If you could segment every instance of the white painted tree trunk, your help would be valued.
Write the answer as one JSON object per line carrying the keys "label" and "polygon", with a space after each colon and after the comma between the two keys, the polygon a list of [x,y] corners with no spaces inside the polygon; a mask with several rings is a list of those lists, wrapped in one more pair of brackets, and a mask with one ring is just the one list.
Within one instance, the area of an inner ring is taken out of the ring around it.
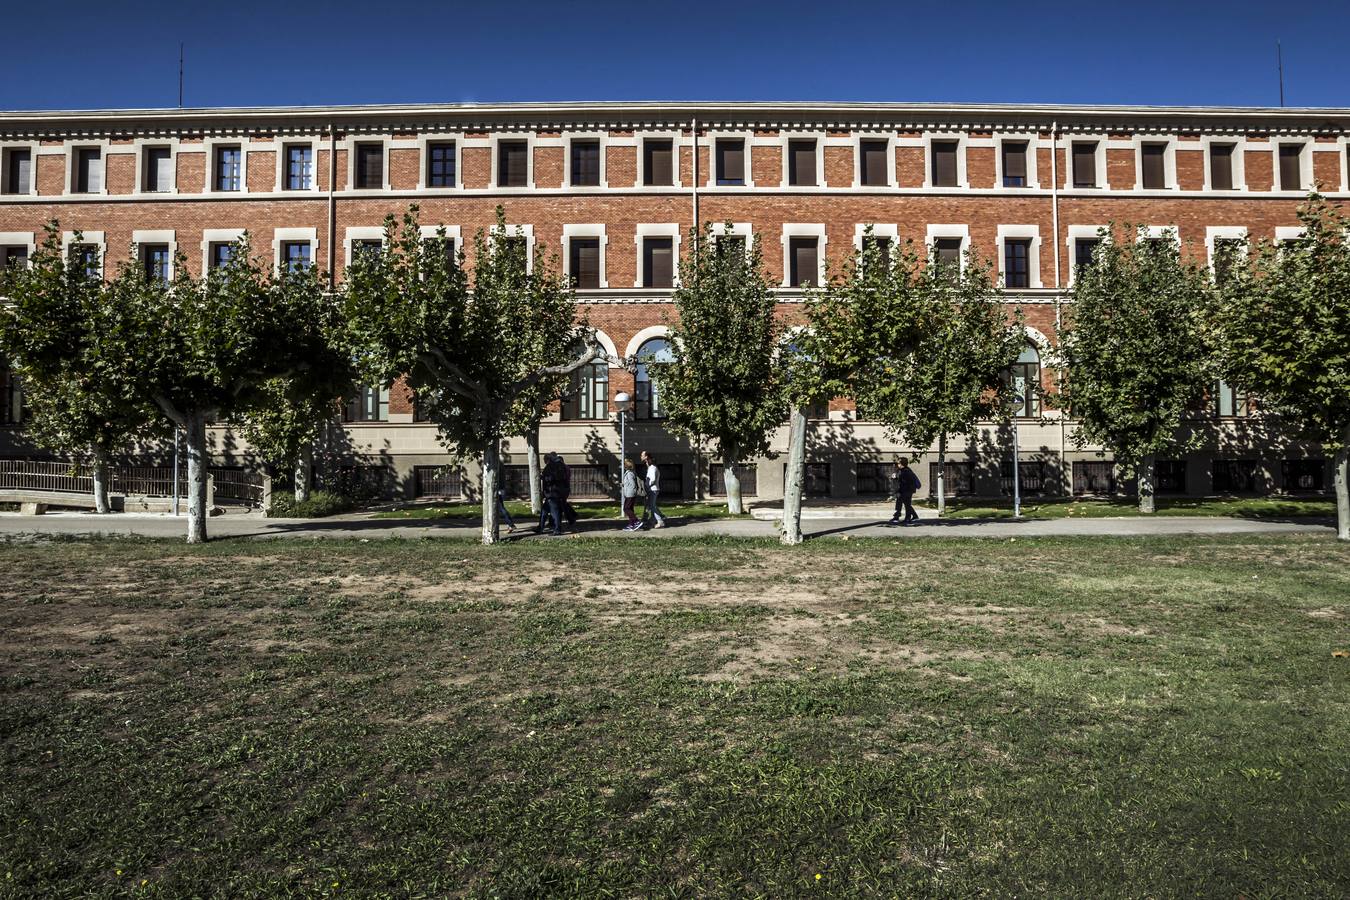
{"label": "white painted tree trunk", "polygon": [[96,512],[100,514],[107,514],[111,512],[109,497],[109,469],[106,458],[101,450],[95,453],[92,469],[93,490]]}
{"label": "white painted tree trunk", "polygon": [[203,543],[207,541],[206,519],[207,515],[207,471],[205,430],[206,426],[204,414],[198,410],[186,414],[185,431],[187,458],[188,527],[187,532],[187,543]]}
{"label": "white painted tree trunk", "polygon": [[806,418],[802,406],[794,405],[790,412],[790,442],[785,485],[781,542],[788,545],[802,544],[801,513],[805,472],[805,450]]}
{"label": "white painted tree trunk", "polygon": [[735,470],[735,454],[725,454],[723,461],[723,478],[727,501],[728,513],[732,515],[740,515],[744,513],[740,482]]}
{"label": "white painted tree trunk", "polygon": [[939,518],[945,516],[945,465],[947,436],[944,431],[939,438],[938,463],[936,480],[937,500],[937,514]]}
{"label": "white painted tree trunk", "polygon": [[297,458],[295,470],[293,474],[294,490],[294,497],[297,502],[305,502],[309,500],[313,463],[313,448],[312,444],[307,444],[301,449]]}
{"label": "white painted tree trunk", "polygon": [[1341,448],[1335,453],[1333,479],[1337,510],[1337,534],[1339,540],[1350,541],[1350,427],[1342,435]]}
{"label": "white painted tree trunk", "polygon": [[1155,510],[1154,496],[1155,492],[1155,456],[1150,454],[1143,457],[1138,468],[1138,504],[1139,512],[1152,514]]}
{"label": "white painted tree trunk", "polygon": [[534,422],[527,433],[527,461],[531,510],[534,516],[538,517],[542,511],[541,472],[539,452],[539,422]]}
{"label": "white painted tree trunk", "polygon": [[500,446],[494,438],[485,445],[482,456],[481,491],[482,523],[482,544],[491,545],[498,542],[499,520],[496,497],[498,486],[500,463]]}

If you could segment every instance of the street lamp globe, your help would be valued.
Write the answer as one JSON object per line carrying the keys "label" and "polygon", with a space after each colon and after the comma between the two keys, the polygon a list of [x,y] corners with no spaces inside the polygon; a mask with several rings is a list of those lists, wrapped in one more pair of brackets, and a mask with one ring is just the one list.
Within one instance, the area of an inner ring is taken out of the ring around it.
{"label": "street lamp globe", "polygon": [[628,411],[631,405],[631,398],[629,394],[625,392],[618,392],[613,399],[613,404],[616,410],[621,413]]}

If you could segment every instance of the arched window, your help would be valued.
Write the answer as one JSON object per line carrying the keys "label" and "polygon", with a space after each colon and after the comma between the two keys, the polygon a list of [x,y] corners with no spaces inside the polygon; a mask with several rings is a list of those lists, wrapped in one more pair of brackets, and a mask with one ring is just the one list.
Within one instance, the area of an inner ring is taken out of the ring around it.
{"label": "arched window", "polygon": [[608,415],[608,363],[602,359],[580,367],[571,374],[569,386],[562,397],[561,417],[564,421],[605,419]]}
{"label": "arched window", "polygon": [[651,377],[650,366],[673,362],[674,356],[670,342],[663,338],[653,338],[646,341],[640,346],[636,355],[635,390],[635,417],[641,419],[661,418],[665,416],[657,388]]}
{"label": "arched window", "polygon": [[1010,379],[1017,398],[1023,402],[1016,414],[1023,417],[1040,415],[1040,394],[1041,382],[1039,353],[1034,345],[1028,344],[1011,367]]}

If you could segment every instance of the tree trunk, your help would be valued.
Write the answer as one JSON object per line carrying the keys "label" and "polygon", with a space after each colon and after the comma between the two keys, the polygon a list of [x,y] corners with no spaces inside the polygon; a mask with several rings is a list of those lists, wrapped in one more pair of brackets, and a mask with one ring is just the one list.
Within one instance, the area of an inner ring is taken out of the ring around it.
{"label": "tree trunk", "polygon": [[743,507],[740,483],[735,471],[735,454],[725,453],[723,463],[723,477],[727,500],[728,513],[732,515],[743,515]]}
{"label": "tree trunk", "polygon": [[100,514],[107,514],[111,512],[111,508],[109,500],[109,470],[106,457],[102,450],[97,450],[94,455],[92,470],[93,490],[96,512]]}
{"label": "tree trunk", "polygon": [[793,405],[790,412],[789,456],[786,471],[781,542],[788,545],[800,544],[803,540],[801,529],[801,512],[805,472],[805,451],[806,417],[801,406]]}
{"label": "tree trunk", "polygon": [[947,436],[944,431],[939,438],[938,463],[936,480],[937,498],[937,514],[939,518],[945,516],[945,463]]}
{"label": "tree trunk", "polygon": [[295,469],[293,474],[294,490],[294,497],[296,502],[305,502],[309,500],[313,465],[313,445],[308,443],[301,448],[297,457]]}
{"label": "tree trunk", "polygon": [[187,470],[188,520],[187,543],[203,543],[207,541],[206,519],[207,513],[207,471],[205,429],[205,415],[199,411],[193,411],[186,414],[185,439],[187,454]]}
{"label": "tree trunk", "polygon": [[539,458],[539,445],[540,431],[539,424],[536,420],[530,427],[526,434],[527,446],[527,459],[530,501],[532,513],[536,518],[542,513],[541,472]]}
{"label": "tree trunk", "polygon": [[499,521],[497,505],[497,496],[500,461],[500,449],[498,441],[494,438],[486,443],[482,456],[481,491],[482,523],[482,544],[491,545],[498,542]]}
{"label": "tree trunk", "polygon": [[1155,504],[1154,499],[1155,457],[1152,453],[1143,457],[1138,468],[1138,507],[1140,513],[1152,514],[1155,510]]}
{"label": "tree trunk", "polygon": [[1350,427],[1342,435],[1341,446],[1335,454],[1333,479],[1337,510],[1337,535],[1339,540],[1350,541]]}

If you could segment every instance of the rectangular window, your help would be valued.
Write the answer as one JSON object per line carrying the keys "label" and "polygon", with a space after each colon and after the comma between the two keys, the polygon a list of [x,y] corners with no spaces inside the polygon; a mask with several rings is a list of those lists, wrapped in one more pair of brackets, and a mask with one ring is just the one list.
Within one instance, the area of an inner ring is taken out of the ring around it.
{"label": "rectangular window", "polygon": [[888,496],[891,492],[891,478],[894,467],[891,463],[871,461],[859,461],[855,463],[856,473],[856,489],[859,496]]}
{"label": "rectangular window", "polygon": [[503,252],[509,256],[514,257],[522,267],[528,267],[528,246],[526,237],[516,236],[499,238]]}
{"label": "rectangular window", "polygon": [[830,482],[830,463],[808,462],[805,465],[805,475],[803,487],[804,496],[811,497],[827,497],[831,495]]}
{"label": "rectangular window", "polygon": [[141,247],[141,258],[144,274],[147,281],[156,281],[167,284],[170,277],[170,256],[168,244],[146,244]]}
{"label": "rectangular window", "polygon": [[579,289],[598,289],[600,285],[600,242],[598,238],[571,238],[569,242],[569,269],[573,286]]}
{"label": "rectangular window", "polygon": [[606,419],[608,415],[608,364],[604,362],[597,362],[582,367],[572,373],[569,386],[563,397],[560,412],[562,420],[566,421]]}
{"label": "rectangular window", "polygon": [[1214,459],[1212,473],[1213,492],[1221,494],[1255,493],[1258,489],[1257,461],[1248,459]]}
{"label": "rectangular window", "polygon": [[575,186],[599,186],[601,182],[601,146],[599,140],[573,140],[570,144],[571,152],[570,185]]}
{"label": "rectangular window", "polygon": [[[450,237],[430,237],[423,239],[423,249],[428,252],[444,254],[449,268],[458,268],[457,244],[455,239]],[[353,252],[356,249],[354,245]]]}
{"label": "rectangular window", "polygon": [[1324,492],[1326,488],[1325,474],[1326,470],[1325,460],[1319,459],[1300,458],[1282,460],[1283,490],[1287,493],[1310,492]]}
{"label": "rectangular window", "polygon": [[1215,413],[1222,417],[1246,417],[1249,413],[1249,406],[1246,393],[1222,380],[1218,380],[1215,390]]}
{"label": "rectangular window", "polygon": [[933,242],[932,255],[938,265],[949,267],[955,272],[959,272],[961,261],[962,238],[938,238]]}
{"label": "rectangular window", "polygon": [[213,269],[221,268],[228,264],[233,255],[234,245],[228,242],[217,242],[211,244],[209,250],[209,266]]}
{"label": "rectangular window", "polygon": [[286,175],[284,185],[286,190],[310,190],[313,183],[313,169],[312,146],[305,144],[299,144],[286,146]]}
{"label": "rectangular window", "polygon": [[388,386],[361,386],[346,405],[343,418],[344,422],[379,422],[388,421],[388,412],[390,391]]}
{"label": "rectangular window", "polygon": [[307,270],[310,266],[311,260],[311,244],[307,241],[283,242],[282,249],[282,259],[286,272],[299,272]]}
{"label": "rectangular window", "polygon": [[101,278],[100,259],[99,249],[96,245],[88,244],[75,244],[70,247],[70,265],[78,271],[82,271],[87,278]]}
{"label": "rectangular window", "polygon": [[23,268],[27,266],[28,256],[28,248],[24,245],[11,245],[9,246],[0,246],[0,270],[8,268]]}
{"label": "rectangular window", "polygon": [[76,152],[75,193],[98,193],[102,190],[103,175],[102,154],[100,148],[79,148]]}
{"label": "rectangular window", "polygon": [[1009,239],[1004,241],[1004,270],[1005,286],[1009,288],[1030,288],[1030,270],[1029,266],[1031,242],[1029,239]]}
{"label": "rectangular window", "polygon": [[672,238],[649,238],[643,238],[643,286],[647,288],[668,288],[673,286],[674,264]]}
{"label": "rectangular window", "polygon": [[[1045,488],[1044,467],[1040,461],[1018,461],[1018,492],[1024,495],[1042,494]],[[1011,460],[1004,459],[1000,461],[1000,483],[1001,493],[1006,496],[1011,496],[1013,492]]]}
{"label": "rectangular window", "polygon": [[1026,187],[1028,183],[1027,178],[1027,160],[1028,142],[1022,141],[1004,141],[1001,146],[1002,160],[1002,175],[1004,187]]}
{"label": "rectangular window", "polygon": [[1094,188],[1098,186],[1096,167],[1097,142],[1074,141],[1072,145],[1072,168],[1073,188]]}
{"label": "rectangular window", "polygon": [[415,494],[416,499],[433,498],[457,499],[463,496],[463,472],[459,466],[448,465],[444,466],[414,466]]}
{"label": "rectangular window", "polygon": [[356,144],[356,169],[354,175],[354,188],[359,189],[382,189],[384,185],[384,148],[382,144],[370,143]]}
{"label": "rectangular window", "polygon": [[170,147],[149,147],[144,150],[142,189],[147,192],[168,192],[172,190],[173,184],[172,155]]}
{"label": "rectangular window", "polygon": [[1294,144],[1280,144],[1278,148],[1279,172],[1279,189],[1287,191],[1302,190],[1302,176],[1301,167],[1302,145]]}
{"label": "rectangular window", "polygon": [[456,186],[456,144],[452,142],[438,142],[429,144],[427,148],[427,183],[429,187],[446,188],[452,188]]}
{"label": "rectangular window", "polygon": [[1211,144],[1209,150],[1210,174],[1210,189],[1215,190],[1232,190],[1234,186],[1233,162],[1235,145],[1231,144]]}
{"label": "rectangular window", "polygon": [[891,254],[892,241],[890,237],[871,235],[864,236],[862,244],[864,259],[875,258],[878,264],[889,267]]}
{"label": "rectangular window", "polygon": [[233,192],[240,191],[242,186],[242,149],[237,146],[221,146],[215,148],[214,160],[215,170],[214,190],[224,192]]}
{"label": "rectangular window", "polygon": [[889,144],[888,140],[866,139],[859,142],[861,184],[868,186],[888,186],[890,182],[889,176]]}
{"label": "rectangular window", "polygon": [[0,369],[0,425],[20,425],[24,419],[25,403],[21,377],[7,369]]}
{"label": "rectangular window", "polygon": [[1243,248],[1246,242],[1237,238],[1215,238],[1213,248],[1212,265],[1216,284],[1225,284],[1232,276],[1243,260]]}
{"label": "rectangular window", "polygon": [[1074,244],[1074,265],[1076,270],[1090,267],[1093,263],[1093,255],[1102,242],[1101,238],[1076,238]]}
{"label": "rectangular window", "polygon": [[26,148],[16,148],[4,150],[3,166],[3,183],[0,187],[0,191],[6,194],[26,194],[31,193],[32,183],[32,160],[31,151]]}
{"label": "rectangular window", "polygon": [[1115,494],[1114,463],[1109,461],[1074,461],[1072,465],[1073,491],[1074,496],[1110,496]]}
{"label": "rectangular window", "polygon": [[931,180],[932,186],[939,187],[956,187],[958,175],[957,157],[959,145],[957,141],[932,141],[930,150],[931,158]]}
{"label": "rectangular window", "polygon": [[789,283],[791,287],[808,286],[818,286],[819,280],[818,238],[812,237],[791,237],[789,242],[790,278]]}
{"label": "rectangular window", "polygon": [[[740,489],[743,496],[757,496],[757,468],[755,464],[735,464],[732,469],[740,484]],[[709,496],[725,496],[726,488],[724,474],[726,466],[722,463],[710,463],[709,474]]]}
{"label": "rectangular window", "polygon": [[1165,162],[1167,145],[1163,143],[1151,142],[1140,145],[1140,158],[1142,185],[1143,189],[1156,190],[1167,188],[1166,179]]}
{"label": "rectangular window", "polygon": [[728,235],[720,235],[715,238],[715,249],[717,253],[734,253],[744,257],[747,251],[747,240],[744,236],[726,234]]}
{"label": "rectangular window", "polygon": [[1186,460],[1157,460],[1155,466],[1155,489],[1157,494],[1184,494],[1186,490]]}
{"label": "rectangular window", "polygon": [[816,141],[807,139],[795,139],[788,142],[788,184],[794,186],[817,186],[816,174],[817,164]]}
{"label": "rectangular window", "polygon": [[528,143],[523,140],[503,140],[498,143],[498,187],[526,187],[528,183]]}
{"label": "rectangular window", "polygon": [[715,176],[717,185],[745,185],[745,141],[741,139],[718,139],[715,145]]}
{"label": "rectangular window", "polygon": [[383,242],[379,239],[360,239],[352,241],[351,253],[353,261],[367,255],[378,257],[383,248]]}
{"label": "rectangular window", "polygon": [[[942,481],[944,494],[949,497],[967,495],[973,493],[972,467],[970,462],[955,462],[950,460],[945,462]],[[928,496],[936,496],[938,489],[938,464],[930,461],[928,473]],[[892,466],[891,480],[896,477]],[[892,485],[887,493],[895,493]]]}
{"label": "rectangular window", "polygon": [[668,186],[673,185],[674,162],[673,143],[671,139],[645,139],[643,145],[643,184],[647,186]]}

